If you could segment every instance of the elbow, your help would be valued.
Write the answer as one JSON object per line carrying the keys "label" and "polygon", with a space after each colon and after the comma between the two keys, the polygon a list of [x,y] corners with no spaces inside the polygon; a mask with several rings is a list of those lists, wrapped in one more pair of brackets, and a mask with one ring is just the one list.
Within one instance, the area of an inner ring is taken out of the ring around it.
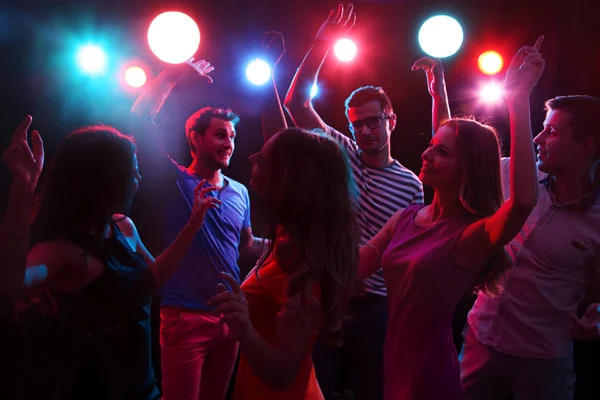
{"label": "elbow", "polygon": [[284,106],[289,113],[293,115],[293,114],[306,109],[312,107],[310,100],[310,98],[307,100],[299,98],[294,92],[296,92],[292,90],[289,91],[284,101]]}

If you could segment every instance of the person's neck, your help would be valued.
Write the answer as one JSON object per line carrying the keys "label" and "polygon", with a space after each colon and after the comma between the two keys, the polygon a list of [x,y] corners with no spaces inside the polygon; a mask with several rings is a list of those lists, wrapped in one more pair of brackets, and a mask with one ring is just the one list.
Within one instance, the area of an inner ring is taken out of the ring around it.
{"label": "person's neck", "polygon": [[456,219],[461,218],[469,214],[463,206],[457,193],[455,192],[446,192],[438,190],[435,190],[432,202],[427,208],[427,212],[428,218],[432,224],[444,220]]}
{"label": "person's neck", "polygon": [[361,156],[363,163],[370,167],[377,168],[384,168],[388,167],[392,164],[393,160],[391,156],[389,146],[376,153],[369,153],[362,151]]}
{"label": "person's neck", "polygon": [[214,186],[219,186],[219,187],[223,185],[223,176],[220,169],[215,170],[214,168],[209,167],[201,162],[194,158],[191,164],[186,169],[188,173],[195,175],[203,179],[206,179],[207,183]]}
{"label": "person's neck", "polygon": [[594,166],[586,171],[576,170],[562,172],[564,173],[548,176],[551,181],[551,190],[558,203],[568,203],[576,201],[594,190],[598,185],[599,177],[596,170],[598,166]]}

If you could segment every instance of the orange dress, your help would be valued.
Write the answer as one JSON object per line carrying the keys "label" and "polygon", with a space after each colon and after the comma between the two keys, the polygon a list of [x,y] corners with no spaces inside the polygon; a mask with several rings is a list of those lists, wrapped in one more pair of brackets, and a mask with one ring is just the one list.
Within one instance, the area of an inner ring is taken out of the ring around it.
{"label": "orange dress", "polygon": [[[256,276],[255,269],[251,272],[241,287],[248,302],[250,319],[253,327],[267,342],[273,343],[275,336],[277,315],[282,312],[288,301],[285,291],[285,283],[287,276],[273,257],[269,257],[259,271],[259,277]],[[257,376],[249,365],[244,353],[245,349],[241,348],[241,355],[235,385],[234,400],[325,400],[317,381],[310,351],[306,353],[295,381],[288,389],[281,391],[275,390]],[[317,336],[316,333],[311,339],[310,350]]]}

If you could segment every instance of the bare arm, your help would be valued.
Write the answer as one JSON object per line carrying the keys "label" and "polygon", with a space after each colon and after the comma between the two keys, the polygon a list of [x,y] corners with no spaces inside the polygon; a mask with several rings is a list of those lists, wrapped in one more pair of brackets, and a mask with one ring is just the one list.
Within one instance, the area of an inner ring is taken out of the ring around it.
{"label": "bare arm", "polygon": [[381,268],[381,256],[389,244],[393,236],[399,219],[404,209],[399,209],[388,221],[384,226],[367,244],[360,247],[359,254],[359,267],[357,275],[359,280],[364,280]]}
{"label": "bare arm", "polygon": [[154,259],[142,242],[132,219],[126,218],[120,221],[119,226],[126,236],[135,237],[136,249],[144,258],[155,279],[157,286],[164,284],[172,275],[180,265],[187,251],[193,242],[196,234],[203,224],[206,213],[210,208],[217,208],[221,202],[217,199],[206,195],[206,194],[219,188],[211,187],[202,188],[206,181],[202,180],[197,186],[194,192],[194,204],[190,218],[188,222],[182,229],[172,243],[158,256]]}
{"label": "bare arm", "polygon": [[313,45],[306,55],[294,77],[284,103],[287,110],[296,126],[309,129],[314,128],[325,129],[326,125],[312,106],[310,93],[313,86],[316,82],[319,71],[324,62],[329,50],[340,37],[354,26],[356,19],[352,4],[348,6],[345,13],[343,5],[339,5],[337,11],[332,10],[318,32]]}
{"label": "bare arm", "polygon": [[44,162],[44,151],[41,137],[37,131],[33,131],[32,138],[32,149],[27,142],[27,132],[33,120],[28,115],[15,131],[9,148],[1,155],[12,175],[12,184],[9,196],[8,206],[0,228],[0,266],[1,270],[0,283],[0,293],[12,297],[16,296],[22,288],[25,278],[29,245],[29,231],[34,192],[41,174]]}
{"label": "bare arm", "polygon": [[0,230],[0,265],[2,269],[2,275],[0,281],[0,293],[13,297],[17,295],[23,287],[23,283],[25,279],[25,269],[27,265],[27,256],[29,248],[29,224],[33,199],[33,194],[31,191],[13,184],[10,191],[8,206]]}
{"label": "bare arm", "polygon": [[146,158],[153,158],[164,154],[164,145],[154,123],[156,115],[159,113],[171,92],[184,75],[191,73],[195,73],[208,80],[208,82],[212,82],[212,78],[208,75],[214,68],[207,62],[203,60],[193,62],[191,60],[183,64],[169,67],[165,70],[154,80],[145,86],[142,92],[133,105],[130,111],[131,117],[131,129],[139,143],[146,151]]}
{"label": "bare arm", "polygon": [[504,85],[510,116],[511,144],[510,175],[510,186],[511,196],[491,217],[482,219],[466,228],[458,242],[455,254],[456,262],[465,267],[478,267],[484,264],[490,256],[504,246],[518,234],[530,213],[537,203],[537,174],[530,121],[529,96],[543,72],[544,62],[539,51],[543,38],[539,38],[534,48],[524,46],[516,55],[507,72]]}
{"label": "bare arm", "polygon": [[267,57],[274,59],[271,78],[272,82],[272,90],[268,90],[262,114],[262,125],[264,141],[267,141],[278,132],[287,128],[287,124],[285,116],[279,96],[275,80],[275,70],[278,64],[285,52],[285,47],[283,35],[278,32],[270,31],[265,34],[262,47],[266,50]]}
{"label": "bare arm", "polygon": [[317,329],[316,322],[308,322],[305,314],[297,310],[290,310],[287,304],[281,306],[276,319],[276,330],[274,339],[272,344],[266,341],[250,324],[248,306],[247,302],[244,298],[244,294],[236,280],[225,272],[221,275],[233,290],[228,292],[223,285],[218,286],[221,293],[214,296],[207,304],[218,306],[212,313],[216,315],[223,315],[222,322],[228,324],[235,338],[239,340],[243,353],[252,369],[260,379],[276,390],[284,390],[288,388],[294,383],[299,369],[304,358],[310,351],[311,340]]}
{"label": "bare arm", "polygon": [[445,82],[443,66],[440,60],[423,57],[415,62],[412,67],[413,72],[421,68],[425,72],[427,80],[427,84],[429,92],[432,98],[432,134],[434,134],[445,121],[451,118],[451,115]]}

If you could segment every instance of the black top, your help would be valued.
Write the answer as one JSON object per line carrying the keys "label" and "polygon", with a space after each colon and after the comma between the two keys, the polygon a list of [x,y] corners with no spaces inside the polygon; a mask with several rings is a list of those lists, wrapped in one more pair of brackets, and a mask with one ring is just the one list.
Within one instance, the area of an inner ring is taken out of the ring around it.
{"label": "black top", "polygon": [[[44,398],[59,399],[155,400],[160,398],[152,365],[151,354],[150,305],[155,288],[153,276],[141,256],[132,250],[115,222],[110,223],[114,233],[93,255],[107,266],[101,275],[79,292],[67,293],[51,290],[51,297],[55,303],[56,314],[43,330],[36,327],[37,335],[44,344],[44,356],[49,356],[49,360],[38,359],[37,363],[46,364],[45,382],[40,382],[40,386],[52,391]],[[70,238],[75,243],[83,247],[87,237]]]}

